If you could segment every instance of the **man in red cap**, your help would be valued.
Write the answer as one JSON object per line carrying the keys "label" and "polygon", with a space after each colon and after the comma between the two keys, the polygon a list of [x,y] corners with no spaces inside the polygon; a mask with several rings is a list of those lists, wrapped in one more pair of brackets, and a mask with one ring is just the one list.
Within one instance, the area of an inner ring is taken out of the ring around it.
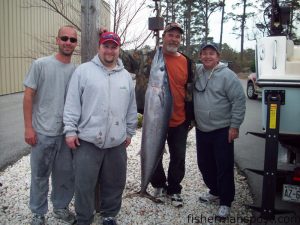
{"label": "man in red cap", "polygon": [[88,225],[93,223],[95,199],[95,190],[98,179],[100,184],[100,209],[103,220],[103,225],[116,225],[115,217],[121,208],[122,194],[125,186],[126,178],[127,159],[126,148],[131,143],[131,138],[135,133],[137,122],[137,113],[134,86],[131,75],[125,70],[122,62],[119,58],[120,50],[120,39],[118,35],[112,32],[105,32],[100,35],[98,54],[89,62],[80,65],[75,71],[70,82],[65,104],[63,120],[65,125],[64,130],[67,145],[73,150],[74,154],[75,180],[75,206],[77,225]]}

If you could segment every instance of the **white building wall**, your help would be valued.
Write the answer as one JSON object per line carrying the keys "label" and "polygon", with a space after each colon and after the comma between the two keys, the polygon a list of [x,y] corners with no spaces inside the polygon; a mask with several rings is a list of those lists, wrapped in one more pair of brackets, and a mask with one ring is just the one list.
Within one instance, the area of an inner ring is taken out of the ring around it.
{"label": "white building wall", "polygon": [[[62,25],[71,24],[68,20],[64,18],[56,12],[50,10],[48,5],[40,0],[0,0],[0,95],[20,92],[24,90],[23,83],[24,78],[33,60],[39,57],[54,54],[57,50],[55,43],[55,39],[58,30]],[[64,14],[80,28],[80,18],[81,0],[63,0]],[[101,1],[102,4],[100,8],[101,20],[101,25],[110,28],[110,13],[108,3]],[[73,62],[80,63],[80,31],[79,33],[79,44],[73,58]],[[58,7],[62,7],[60,0],[56,0]]]}

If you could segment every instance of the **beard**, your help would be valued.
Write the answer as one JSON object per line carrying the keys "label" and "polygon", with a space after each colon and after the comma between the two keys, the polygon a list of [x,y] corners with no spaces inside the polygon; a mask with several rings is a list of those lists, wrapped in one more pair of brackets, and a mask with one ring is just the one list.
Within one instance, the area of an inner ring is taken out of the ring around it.
{"label": "beard", "polygon": [[117,60],[116,59],[112,57],[112,58],[110,57],[108,58],[104,56],[100,56],[98,53],[98,56],[100,60],[104,66],[112,66],[116,64],[117,64]]}
{"label": "beard", "polygon": [[166,48],[167,51],[169,52],[176,53],[178,51],[178,47],[175,47],[171,45],[167,45]]}
{"label": "beard", "polygon": [[115,59],[114,61],[114,59],[110,60],[104,59],[102,60],[106,63],[104,64],[114,64]]}

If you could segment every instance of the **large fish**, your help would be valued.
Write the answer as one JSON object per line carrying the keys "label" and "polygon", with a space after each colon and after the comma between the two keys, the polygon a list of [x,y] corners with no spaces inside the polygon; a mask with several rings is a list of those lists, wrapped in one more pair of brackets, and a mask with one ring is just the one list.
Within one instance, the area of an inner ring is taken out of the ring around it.
{"label": "large fish", "polygon": [[150,75],[148,85],[145,96],[145,100],[143,120],[141,152],[141,188],[140,193],[142,194],[146,193],[147,187],[160,159],[163,155],[169,120],[172,112],[172,96],[170,90],[168,78],[163,55],[162,48],[158,48],[152,61]]}
{"label": "large fish", "polygon": [[144,112],[143,117],[142,139],[140,155],[141,157],[141,188],[139,192],[127,195],[126,197],[131,197],[139,195],[139,196],[148,198],[155,202],[159,203],[162,202],[147,193],[147,188],[157,166],[159,161],[163,155],[169,120],[172,112],[172,100],[167,73],[161,48],[157,48],[156,53],[152,61],[148,85],[145,96]]}

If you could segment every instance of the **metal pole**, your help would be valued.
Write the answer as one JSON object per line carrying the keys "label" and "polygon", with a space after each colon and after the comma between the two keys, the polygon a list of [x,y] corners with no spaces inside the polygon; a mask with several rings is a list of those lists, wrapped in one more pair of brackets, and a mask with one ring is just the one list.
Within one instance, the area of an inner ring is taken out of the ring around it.
{"label": "metal pole", "polygon": [[[157,20],[160,16],[160,9],[158,5],[158,1],[156,0],[155,3],[156,16]],[[155,30],[154,33],[154,34],[156,37],[156,47],[160,46],[159,45],[159,30]]]}
{"label": "metal pole", "polygon": [[263,185],[262,195],[261,218],[268,220],[273,220],[275,217],[275,211],[274,206],[275,202],[276,188],[277,163],[278,157],[278,139],[279,135],[280,113],[280,108],[282,97],[278,92],[272,90],[268,92],[265,91],[267,110],[267,118],[265,152],[264,166]]}

